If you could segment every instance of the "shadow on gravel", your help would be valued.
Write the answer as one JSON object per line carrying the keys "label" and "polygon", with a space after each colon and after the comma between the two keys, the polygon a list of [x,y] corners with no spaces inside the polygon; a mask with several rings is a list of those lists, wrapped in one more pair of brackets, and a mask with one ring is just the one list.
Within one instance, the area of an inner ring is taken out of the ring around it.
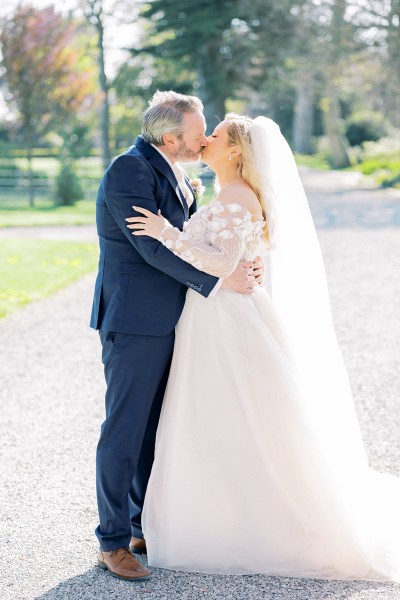
{"label": "shadow on gravel", "polygon": [[116,579],[96,568],[93,568],[80,575],[66,580],[42,595],[36,597],[36,600],[107,600],[111,598],[126,599],[161,600],[224,600],[228,599],[233,600],[339,600],[354,599],[397,598],[396,591],[400,588],[395,584],[385,584],[362,582],[348,582],[296,579],[255,575],[243,576],[224,576],[181,573],[153,568],[153,575],[151,579],[140,582],[127,582]]}

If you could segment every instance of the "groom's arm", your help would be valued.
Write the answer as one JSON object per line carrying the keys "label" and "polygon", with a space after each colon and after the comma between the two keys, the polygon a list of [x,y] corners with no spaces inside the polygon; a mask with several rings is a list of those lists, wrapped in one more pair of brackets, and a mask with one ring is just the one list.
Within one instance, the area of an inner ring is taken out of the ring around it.
{"label": "groom's arm", "polygon": [[159,209],[155,197],[155,188],[156,182],[153,174],[146,161],[131,155],[123,155],[116,159],[107,173],[105,183],[105,194],[107,206],[120,229],[127,239],[147,263],[175,279],[181,283],[207,297],[217,284],[218,278],[205,273],[198,270],[176,256],[156,240],[145,236],[133,236],[131,232],[127,227],[126,218],[133,213],[132,205],[145,208],[156,214]]}

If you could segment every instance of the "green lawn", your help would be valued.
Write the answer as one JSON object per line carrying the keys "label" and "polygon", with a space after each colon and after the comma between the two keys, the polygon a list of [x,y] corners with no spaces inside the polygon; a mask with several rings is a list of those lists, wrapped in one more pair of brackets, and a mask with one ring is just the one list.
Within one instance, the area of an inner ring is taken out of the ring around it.
{"label": "green lawn", "polygon": [[63,206],[55,207],[54,203],[51,199],[43,198],[37,199],[33,208],[27,206],[27,201],[18,197],[2,198],[0,204],[0,227],[35,226],[52,226],[95,224],[95,202],[87,200],[79,201],[73,206]]}
{"label": "green lawn", "polygon": [[[75,164],[77,173],[79,175],[89,174],[96,177],[100,180],[103,170],[101,159],[98,157],[88,157],[77,160]],[[34,171],[40,172],[45,174],[49,177],[56,177],[60,168],[60,160],[49,157],[36,157],[32,159],[32,167]],[[28,168],[28,161],[24,158],[16,158],[14,159],[0,159],[0,164],[10,165],[11,163],[26,171]]]}
{"label": "green lawn", "polygon": [[98,261],[98,244],[57,241],[15,238],[11,239],[0,239],[0,318],[4,317],[14,311],[32,301],[41,299],[48,296],[57,290],[71,283],[81,276],[95,269]]}
{"label": "green lawn", "polygon": [[307,155],[295,153],[295,159],[298,166],[303,166],[308,167],[313,169],[324,170],[329,170],[329,164],[328,160],[326,156],[322,154]]}
{"label": "green lawn", "polygon": [[400,189],[400,159],[399,155],[392,154],[390,155],[382,155],[364,159],[361,163],[354,165],[354,169],[361,171],[364,175],[372,175],[377,183],[382,187],[392,187]]}

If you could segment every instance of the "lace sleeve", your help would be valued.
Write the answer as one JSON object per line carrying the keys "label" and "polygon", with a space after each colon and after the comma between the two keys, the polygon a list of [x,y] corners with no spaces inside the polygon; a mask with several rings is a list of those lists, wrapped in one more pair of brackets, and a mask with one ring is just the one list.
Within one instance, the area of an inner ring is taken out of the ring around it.
{"label": "lace sleeve", "polygon": [[224,205],[220,204],[207,207],[200,214],[196,213],[189,221],[183,231],[169,225],[163,230],[160,241],[176,255],[199,270],[220,278],[226,278],[236,269],[242,253],[244,234],[251,222],[251,216],[249,212],[237,204]]}

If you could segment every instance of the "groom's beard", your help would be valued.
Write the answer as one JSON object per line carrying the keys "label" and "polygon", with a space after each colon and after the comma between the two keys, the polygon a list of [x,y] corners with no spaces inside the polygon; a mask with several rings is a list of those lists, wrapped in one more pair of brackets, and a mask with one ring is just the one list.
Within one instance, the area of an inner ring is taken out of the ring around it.
{"label": "groom's beard", "polygon": [[173,157],[176,161],[185,160],[197,160],[201,154],[203,148],[201,148],[196,152],[190,149],[186,146],[185,142],[182,141],[176,152],[172,155]]}

